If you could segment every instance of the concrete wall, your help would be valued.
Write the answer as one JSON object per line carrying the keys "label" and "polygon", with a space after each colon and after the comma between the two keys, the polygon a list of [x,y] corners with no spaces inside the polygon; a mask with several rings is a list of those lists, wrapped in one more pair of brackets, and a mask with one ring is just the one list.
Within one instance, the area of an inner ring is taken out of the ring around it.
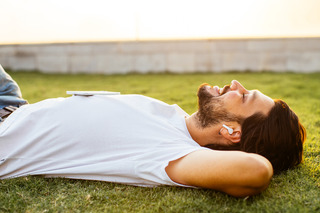
{"label": "concrete wall", "polygon": [[73,43],[46,44],[0,45],[0,62],[3,67],[15,70],[38,70],[42,72],[73,73],[102,73],[107,74],[137,72],[141,73],[170,71],[178,73],[193,72],[205,72],[244,71],[248,70],[255,71],[277,71],[311,72],[320,71],[320,38],[282,38],[280,39],[229,39],[195,40],[151,41],[113,42]]}

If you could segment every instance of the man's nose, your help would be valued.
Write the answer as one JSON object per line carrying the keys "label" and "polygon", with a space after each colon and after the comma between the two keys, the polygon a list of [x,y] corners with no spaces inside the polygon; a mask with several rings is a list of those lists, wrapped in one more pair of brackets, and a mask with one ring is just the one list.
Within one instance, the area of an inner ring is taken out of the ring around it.
{"label": "man's nose", "polygon": [[237,90],[242,93],[244,93],[249,92],[244,88],[245,87],[241,85],[238,81],[234,80],[231,82],[231,87],[230,85],[231,90],[235,90],[233,91]]}

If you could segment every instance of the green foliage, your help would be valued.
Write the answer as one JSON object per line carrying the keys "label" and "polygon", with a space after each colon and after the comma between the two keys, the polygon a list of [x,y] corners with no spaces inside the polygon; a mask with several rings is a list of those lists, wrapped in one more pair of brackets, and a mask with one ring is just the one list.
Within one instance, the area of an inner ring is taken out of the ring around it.
{"label": "green foliage", "polygon": [[10,73],[19,84],[25,99],[32,103],[48,98],[57,97],[67,97],[65,90],[98,90],[119,91],[123,94],[136,93],[159,99],[170,104],[177,104],[190,114],[197,110],[196,92],[199,85],[204,82],[221,86],[228,84],[231,80],[236,79],[249,89],[258,89],[273,98],[284,99],[299,116],[308,133],[305,148],[304,164],[295,169],[281,174],[273,178],[269,187],[266,191],[259,195],[244,199],[234,198],[213,190],[184,188],[164,186],[153,188],[146,188],[94,181],[44,178],[40,177],[25,177],[0,181],[0,212],[320,212],[320,149],[319,145],[320,133],[320,73],[306,74],[284,73],[252,73],[196,74],[149,74],[141,75],[137,74],[119,75],[68,75],[29,73],[24,72]]}

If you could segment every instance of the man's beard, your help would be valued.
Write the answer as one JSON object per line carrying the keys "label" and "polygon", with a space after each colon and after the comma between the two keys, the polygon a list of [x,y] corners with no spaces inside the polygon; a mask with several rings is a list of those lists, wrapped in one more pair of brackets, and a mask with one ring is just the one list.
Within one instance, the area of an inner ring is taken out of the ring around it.
{"label": "man's beard", "polygon": [[[198,92],[198,110],[197,115],[199,122],[200,127],[204,128],[213,125],[217,124],[223,121],[235,121],[241,123],[241,122],[243,118],[227,112],[223,105],[223,101],[221,100],[220,96],[214,97],[206,88],[207,84],[203,84],[199,87]],[[230,88],[231,87],[227,86],[223,88],[223,90],[220,95],[222,95],[226,93]]]}

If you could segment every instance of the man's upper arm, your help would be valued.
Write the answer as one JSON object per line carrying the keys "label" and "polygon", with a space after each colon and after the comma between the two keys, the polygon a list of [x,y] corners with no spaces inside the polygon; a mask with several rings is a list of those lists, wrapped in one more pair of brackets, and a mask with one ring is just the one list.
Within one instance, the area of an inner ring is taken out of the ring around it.
{"label": "man's upper arm", "polygon": [[174,181],[181,184],[213,189],[215,190],[222,191],[234,196],[245,196],[259,193],[267,187],[272,176],[273,172],[271,164],[268,160],[261,156],[238,151],[224,151],[204,150],[200,150],[191,153],[179,159],[170,162],[166,169],[168,176]]}

